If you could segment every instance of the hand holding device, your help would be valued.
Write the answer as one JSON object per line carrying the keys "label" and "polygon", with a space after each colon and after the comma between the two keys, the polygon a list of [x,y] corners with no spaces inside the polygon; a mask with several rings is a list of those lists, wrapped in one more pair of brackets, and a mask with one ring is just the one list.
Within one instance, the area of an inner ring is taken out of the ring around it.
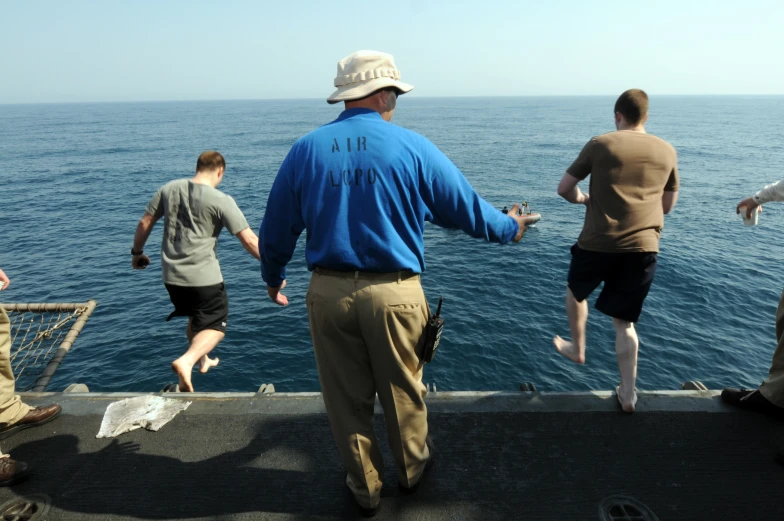
{"label": "hand holding device", "polygon": [[427,363],[431,362],[434,358],[436,354],[442,333],[444,322],[443,318],[441,318],[440,313],[443,301],[443,297],[439,297],[439,303],[435,314],[431,317],[426,326],[425,331],[425,339],[422,359]]}

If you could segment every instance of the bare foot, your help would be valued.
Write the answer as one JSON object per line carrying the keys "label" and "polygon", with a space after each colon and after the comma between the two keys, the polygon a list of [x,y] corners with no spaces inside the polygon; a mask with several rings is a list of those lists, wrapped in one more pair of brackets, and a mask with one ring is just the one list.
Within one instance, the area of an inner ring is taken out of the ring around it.
{"label": "bare foot", "polygon": [[202,373],[207,373],[211,367],[217,366],[219,363],[219,358],[217,357],[213,359],[209,358],[206,354],[199,360],[199,371]]}
{"label": "bare foot", "polygon": [[173,371],[179,376],[179,387],[181,392],[195,392],[191,382],[191,375],[193,367],[180,359],[173,361],[171,366]]}
{"label": "bare foot", "polygon": [[584,348],[581,350],[571,342],[565,340],[559,336],[555,336],[553,339],[553,343],[556,349],[559,353],[575,363],[580,364],[585,364],[585,352]]}
{"label": "bare foot", "polygon": [[637,395],[635,389],[630,393],[624,391],[623,394],[620,390],[620,385],[616,389],[617,398],[623,410],[628,413],[634,413],[637,400]]}

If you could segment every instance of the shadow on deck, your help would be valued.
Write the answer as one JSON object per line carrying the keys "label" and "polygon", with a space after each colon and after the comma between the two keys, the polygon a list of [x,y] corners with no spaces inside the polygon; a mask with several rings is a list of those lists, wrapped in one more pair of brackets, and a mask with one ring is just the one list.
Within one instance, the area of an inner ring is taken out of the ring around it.
{"label": "shadow on deck", "polygon": [[[636,415],[623,415],[609,393],[542,394],[532,393],[432,393],[428,398],[430,428],[439,453],[436,465],[415,495],[398,497],[395,472],[385,438],[382,416],[375,417],[386,465],[382,512],[375,519],[438,520],[598,520],[601,499],[614,494],[626,494],[646,504],[663,521],[784,520],[784,467],[773,462],[775,454],[784,450],[784,423],[724,407],[713,392],[676,392],[672,393],[642,393]],[[352,519],[357,517],[344,483],[344,474],[319,394],[196,394],[194,404],[158,432],[135,431],[113,439],[95,439],[107,404],[132,394],[46,394],[26,394],[24,400],[32,404],[60,402],[65,414],[50,424],[22,432],[2,443],[2,450],[32,466],[33,474],[25,483],[0,490],[0,503],[44,493],[51,500],[46,520],[208,519],[213,520],[287,519]]]}

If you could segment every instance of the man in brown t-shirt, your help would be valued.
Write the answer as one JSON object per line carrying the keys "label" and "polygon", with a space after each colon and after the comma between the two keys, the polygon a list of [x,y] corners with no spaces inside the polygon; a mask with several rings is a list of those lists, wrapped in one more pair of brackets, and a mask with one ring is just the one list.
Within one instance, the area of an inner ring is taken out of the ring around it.
{"label": "man in brown t-shirt", "polygon": [[[585,362],[585,331],[588,309],[585,299],[604,281],[604,286],[595,306],[599,311],[612,317],[616,333],[616,350],[622,381],[616,390],[624,412],[634,412],[636,400],[635,387],[637,367],[638,340],[634,326],[638,319],[655,274],[660,233],[664,223],[663,215],[670,212],[676,203],[679,184],[676,151],[667,141],[646,133],[644,126],[648,113],[648,96],[643,90],[631,89],[621,94],[615,105],[615,122],[617,130],[591,139],[561,179],[557,193],[569,202],[586,206],[585,222],[577,243],[571,247],[572,259],[568,276],[566,306],[572,338],[571,343],[556,335],[553,341],[558,352],[580,365]],[[590,194],[582,193],[577,184],[590,175]]]}

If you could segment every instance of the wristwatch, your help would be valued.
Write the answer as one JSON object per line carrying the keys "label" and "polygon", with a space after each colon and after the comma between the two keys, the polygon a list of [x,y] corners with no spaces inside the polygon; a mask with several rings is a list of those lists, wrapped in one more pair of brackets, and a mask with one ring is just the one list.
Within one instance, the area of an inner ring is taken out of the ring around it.
{"label": "wristwatch", "polygon": [[139,256],[143,254],[143,250],[135,251],[132,246],[131,250],[131,254],[134,256]]}

